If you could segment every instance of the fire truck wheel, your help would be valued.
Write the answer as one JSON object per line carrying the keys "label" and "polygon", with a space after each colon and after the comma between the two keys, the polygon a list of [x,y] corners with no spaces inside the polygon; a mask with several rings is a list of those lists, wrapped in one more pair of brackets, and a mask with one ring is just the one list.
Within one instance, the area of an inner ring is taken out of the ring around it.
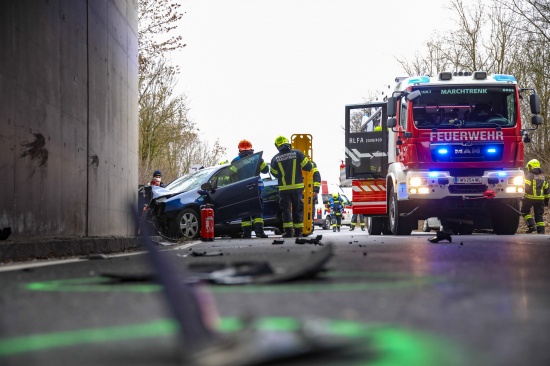
{"label": "fire truck wheel", "polygon": [[413,227],[413,220],[405,217],[399,216],[401,212],[408,212],[411,210],[407,210],[404,203],[400,203],[397,198],[397,195],[392,186],[390,194],[389,213],[389,218],[390,228],[394,236],[395,235],[410,235],[412,231]]}
{"label": "fire truck wheel", "polygon": [[369,217],[371,216],[367,217],[367,231],[369,235],[381,235],[382,233],[385,218],[375,217]]}
{"label": "fire truck wheel", "polygon": [[192,239],[197,239],[200,233],[200,216],[198,212],[193,209],[188,208],[181,211],[178,215],[175,220],[171,222],[171,229],[174,234],[179,238]]}

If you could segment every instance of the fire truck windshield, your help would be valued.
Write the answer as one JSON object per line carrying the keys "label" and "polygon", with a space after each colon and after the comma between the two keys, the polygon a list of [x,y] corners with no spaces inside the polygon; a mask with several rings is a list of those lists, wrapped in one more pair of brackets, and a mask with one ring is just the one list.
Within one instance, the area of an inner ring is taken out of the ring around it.
{"label": "fire truck windshield", "polygon": [[516,125],[516,114],[518,109],[515,88],[508,86],[474,86],[454,85],[456,86],[418,87],[412,89],[421,91],[421,96],[412,102],[414,125],[420,129],[447,128],[476,128],[499,127],[512,127]]}

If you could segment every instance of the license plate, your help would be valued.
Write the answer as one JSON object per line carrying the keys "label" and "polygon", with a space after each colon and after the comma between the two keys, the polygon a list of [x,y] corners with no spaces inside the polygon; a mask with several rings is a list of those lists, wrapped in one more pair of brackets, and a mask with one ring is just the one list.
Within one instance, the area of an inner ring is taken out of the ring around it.
{"label": "license plate", "polygon": [[455,183],[460,184],[480,184],[481,182],[481,177],[456,177],[455,179]]}

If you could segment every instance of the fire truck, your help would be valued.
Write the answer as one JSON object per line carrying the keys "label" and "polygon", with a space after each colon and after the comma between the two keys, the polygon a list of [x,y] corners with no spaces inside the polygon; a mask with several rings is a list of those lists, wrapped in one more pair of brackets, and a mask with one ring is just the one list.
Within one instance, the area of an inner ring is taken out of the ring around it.
{"label": "fire truck", "polygon": [[[439,217],[445,230],[458,234],[471,234],[474,229],[489,229],[500,235],[514,235],[519,225],[519,210],[524,191],[524,143],[530,142],[530,135],[542,122],[539,97],[533,89],[520,89],[514,76],[477,71],[473,72],[441,72],[436,77],[424,76],[396,78],[396,85],[382,101],[345,105],[345,177],[352,182],[353,212],[367,215],[368,231],[370,235],[408,235],[418,227],[418,221],[433,217]],[[532,115],[529,129],[522,125],[520,103],[527,94]]]}

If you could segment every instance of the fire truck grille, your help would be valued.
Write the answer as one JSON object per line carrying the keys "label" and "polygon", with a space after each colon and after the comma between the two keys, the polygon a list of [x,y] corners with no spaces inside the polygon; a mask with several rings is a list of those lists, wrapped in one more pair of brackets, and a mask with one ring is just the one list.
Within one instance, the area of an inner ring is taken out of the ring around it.
{"label": "fire truck grille", "polygon": [[474,184],[476,185],[450,185],[448,188],[450,193],[453,194],[480,194],[486,191],[488,186],[484,185]]}

